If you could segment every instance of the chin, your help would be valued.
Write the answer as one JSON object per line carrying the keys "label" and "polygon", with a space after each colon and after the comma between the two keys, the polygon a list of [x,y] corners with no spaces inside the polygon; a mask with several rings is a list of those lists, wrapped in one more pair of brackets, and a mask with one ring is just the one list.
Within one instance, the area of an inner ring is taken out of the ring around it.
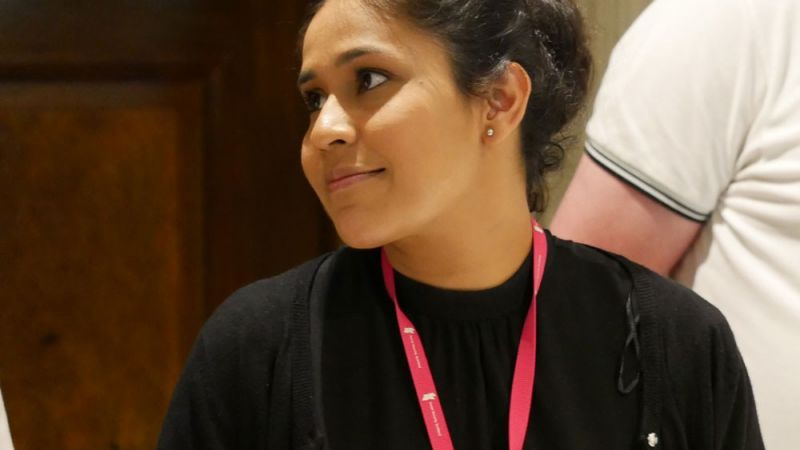
{"label": "chin", "polygon": [[386,239],[383,239],[374,232],[364,231],[359,231],[348,229],[343,230],[337,227],[337,232],[342,242],[349,247],[357,249],[369,249],[381,247],[390,241]]}
{"label": "chin", "polygon": [[386,226],[377,225],[381,221],[360,220],[356,220],[352,217],[348,218],[333,218],[333,222],[339,237],[343,243],[350,247],[357,249],[368,249],[380,247],[395,240],[392,234]]}

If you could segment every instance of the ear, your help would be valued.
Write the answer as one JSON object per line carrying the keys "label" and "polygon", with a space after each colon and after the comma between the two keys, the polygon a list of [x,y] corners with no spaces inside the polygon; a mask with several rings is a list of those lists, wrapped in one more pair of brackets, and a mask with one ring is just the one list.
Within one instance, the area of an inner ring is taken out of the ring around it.
{"label": "ear", "polygon": [[[484,141],[488,143],[499,142],[514,134],[522,121],[525,114],[532,87],[531,79],[526,71],[519,63],[512,62],[507,65],[505,72],[490,84],[485,94]],[[491,136],[486,132],[490,127],[493,131]]]}

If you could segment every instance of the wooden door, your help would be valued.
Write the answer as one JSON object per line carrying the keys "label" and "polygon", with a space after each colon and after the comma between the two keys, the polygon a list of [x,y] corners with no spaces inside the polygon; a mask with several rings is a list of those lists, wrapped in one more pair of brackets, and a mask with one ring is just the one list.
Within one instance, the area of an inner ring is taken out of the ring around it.
{"label": "wooden door", "polygon": [[295,36],[304,6],[302,0],[119,0],[63,2],[46,0],[0,2],[0,380],[16,449],[152,449],[172,390],[197,329],[218,303],[239,285],[283,270],[330,247],[331,229],[299,168],[299,142],[306,118],[295,92]]}

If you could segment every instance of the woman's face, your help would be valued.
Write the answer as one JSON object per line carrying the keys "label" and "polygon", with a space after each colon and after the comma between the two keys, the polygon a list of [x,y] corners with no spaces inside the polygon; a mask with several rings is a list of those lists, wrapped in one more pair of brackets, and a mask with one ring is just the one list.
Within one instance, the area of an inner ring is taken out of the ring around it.
{"label": "woman's face", "polygon": [[299,84],[310,110],[310,122],[302,144],[302,164],[304,172],[345,243],[356,248],[376,247],[424,233],[468,208],[480,184],[483,124],[480,99],[464,95],[456,86],[450,61],[444,48],[437,39],[402,20],[386,19],[356,0],[328,0],[310,23],[303,44],[303,58]]}

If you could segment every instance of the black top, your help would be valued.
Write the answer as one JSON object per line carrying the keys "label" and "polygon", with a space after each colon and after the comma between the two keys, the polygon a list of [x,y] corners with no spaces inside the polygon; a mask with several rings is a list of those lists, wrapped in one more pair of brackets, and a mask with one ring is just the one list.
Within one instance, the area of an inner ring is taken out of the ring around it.
{"label": "black top", "polygon": [[[641,449],[640,429],[643,396],[640,387],[625,395],[618,388],[618,369],[630,328],[625,306],[631,290],[631,276],[624,266],[604,252],[548,236],[549,253],[538,302],[537,358],[534,400],[524,449]],[[162,431],[159,449],[271,449],[298,448],[291,444],[293,410],[291,360],[291,337],[287,326],[298,270],[244,288],[220,307],[201,332],[175,394]],[[330,283],[319,318],[310,324],[321,337],[321,370],[312,371],[323,393],[316,409],[323,418],[327,436],[318,442],[329,449],[425,449],[430,447],[400,338],[393,306],[383,286],[378,251],[343,249],[336,253],[329,269]],[[397,274],[398,299],[424,342],[456,450],[507,448],[508,408],[512,373],[521,329],[531,296],[530,257],[505,284],[483,291],[451,291],[428,286]],[[749,382],[729,328],[718,310],[684,288],[652,274],[659,307],[658,327],[664,348],[651,356],[664,363],[666,375],[658,449],[763,449]]]}
{"label": "black top", "polygon": [[[538,345],[534,400],[526,448],[551,449],[557,441],[564,448],[629,448],[636,437],[639,398],[635,393],[625,396],[615,391],[616,370],[626,334],[624,305],[630,285],[621,266],[608,273],[604,259],[547,273],[538,298]],[[398,302],[415,326],[426,350],[456,450],[508,449],[508,411],[513,371],[522,327],[531,300],[532,276],[530,256],[513,277],[498,287],[480,291],[457,291],[440,289],[414,281],[396,272]],[[325,314],[322,354],[323,405],[331,449],[428,449],[428,439],[401,342],[392,302],[385,293],[378,251],[365,254],[356,274],[360,282],[335,286]],[[549,254],[551,265],[557,265],[569,250],[560,246]],[[601,280],[591,275],[604,262]],[[581,283],[574,282],[582,271]],[[607,295],[596,296],[598,289]]]}

